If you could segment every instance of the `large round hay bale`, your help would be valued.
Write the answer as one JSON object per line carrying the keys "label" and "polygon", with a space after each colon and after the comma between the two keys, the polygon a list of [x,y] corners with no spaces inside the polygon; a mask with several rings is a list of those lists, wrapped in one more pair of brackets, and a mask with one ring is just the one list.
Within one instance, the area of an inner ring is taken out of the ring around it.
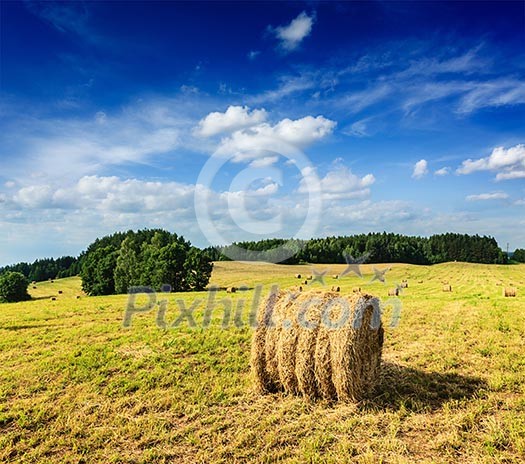
{"label": "large round hay bale", "polygon": [[236,293],[237,289],[236,287],[228,287],[226,290],[227,293]]}
{"label": "large round hay bale", "polygon": [[507,297],[516,297],[517,293],[517,291],[515,288],[509,287],[510,288],[505,288],[504,292],[504,296]]}
{"label": "large round hay bale", "polygon": [[282,390],[291,394],[301,394],[310,398],[318,397],[348,401],[358,401],[371,389],[378,376],[383,342],[383,330],[380,319],[379,300],[369,295],[357,294],[342,296],[336,292],[315,291],[301,292],[290,290],[271,294],[261,306],[258,316],[258,326],[253,336],[251,359],[251,367],[257,390],[262,393]]}
{"label": "large round hay bale", "polygon": [[443,292],[452,292],[452,286],[450,285],[444,285],[443,288]]}

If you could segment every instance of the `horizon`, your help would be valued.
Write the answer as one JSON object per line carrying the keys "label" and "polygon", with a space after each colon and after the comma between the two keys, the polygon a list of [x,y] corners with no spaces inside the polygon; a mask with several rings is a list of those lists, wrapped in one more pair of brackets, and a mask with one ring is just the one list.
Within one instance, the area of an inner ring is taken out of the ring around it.
{"label": "horizon", "polygon": [[440,2],[244,3],[45,2],[0,2],[0,230],[0,266],[54,256],[76,256],[97,238],[120,231],[159,227],[183,236],[198,248],[284,236],[305,239],[384,232],[423,237],[450,232],[494,237],[502,250],[525,248],[525,4],[521,2]]}

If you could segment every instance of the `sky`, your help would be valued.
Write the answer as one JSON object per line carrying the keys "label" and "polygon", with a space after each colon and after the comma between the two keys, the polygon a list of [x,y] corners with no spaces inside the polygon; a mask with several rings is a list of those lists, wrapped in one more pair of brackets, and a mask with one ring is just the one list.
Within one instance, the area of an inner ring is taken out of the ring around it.
{"label": "sky", "polygon": [[65,2],[1,1],[0,10],[0,265],[46,257],[79,254],[93,239],[120,230],[160,227],[176,232],[200,247],[269,237],[304,238],[383,231],[426,236],[437,233],[454,232],[495,236],[502,248],[525,248],[525,5],[524,1],[366,2]]}

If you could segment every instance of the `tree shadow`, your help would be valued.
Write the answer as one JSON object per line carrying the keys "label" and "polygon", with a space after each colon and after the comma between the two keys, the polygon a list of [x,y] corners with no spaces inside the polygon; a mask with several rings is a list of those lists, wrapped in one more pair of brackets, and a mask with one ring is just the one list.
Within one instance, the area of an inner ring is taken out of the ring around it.
{"label": "tree shadow", "polygon": [[387,362],[382,364],[380,379],[370,398],[362,402],[360,408],[365,409],[398,410],[402,408],[414,412],[420,412],[439,409],[447,402],[451,400],[459,400],[476,398],[488,387],[485,381],[478,377],[467,376],[454,373],[428,372]]}

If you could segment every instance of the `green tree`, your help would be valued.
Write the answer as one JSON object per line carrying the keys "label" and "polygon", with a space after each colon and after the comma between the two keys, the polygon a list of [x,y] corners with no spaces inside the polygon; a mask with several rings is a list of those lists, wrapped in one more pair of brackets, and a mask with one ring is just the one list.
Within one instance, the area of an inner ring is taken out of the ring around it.
{"label": "green tree", "polygon": [[512,257],[513,260],[520,262],[525,263],[525,249],[516,249]]}
{"label": "green tree", "polygon": [[29,300],[30,296],[27,291],[29,283],[28,279],[21,273],[17,272],[6,272],[0,276],[0,301],[5,302],[15,302]]}
{"label": "green tree", "polygon": [[127,293],[129,288],[140,283],[141,270],[139,260],[139,255],[140,251],[137,246],[136,242],[132,236],[128,236],[123,241],[118,252],[114,274],[115,289],[116,293]]}

